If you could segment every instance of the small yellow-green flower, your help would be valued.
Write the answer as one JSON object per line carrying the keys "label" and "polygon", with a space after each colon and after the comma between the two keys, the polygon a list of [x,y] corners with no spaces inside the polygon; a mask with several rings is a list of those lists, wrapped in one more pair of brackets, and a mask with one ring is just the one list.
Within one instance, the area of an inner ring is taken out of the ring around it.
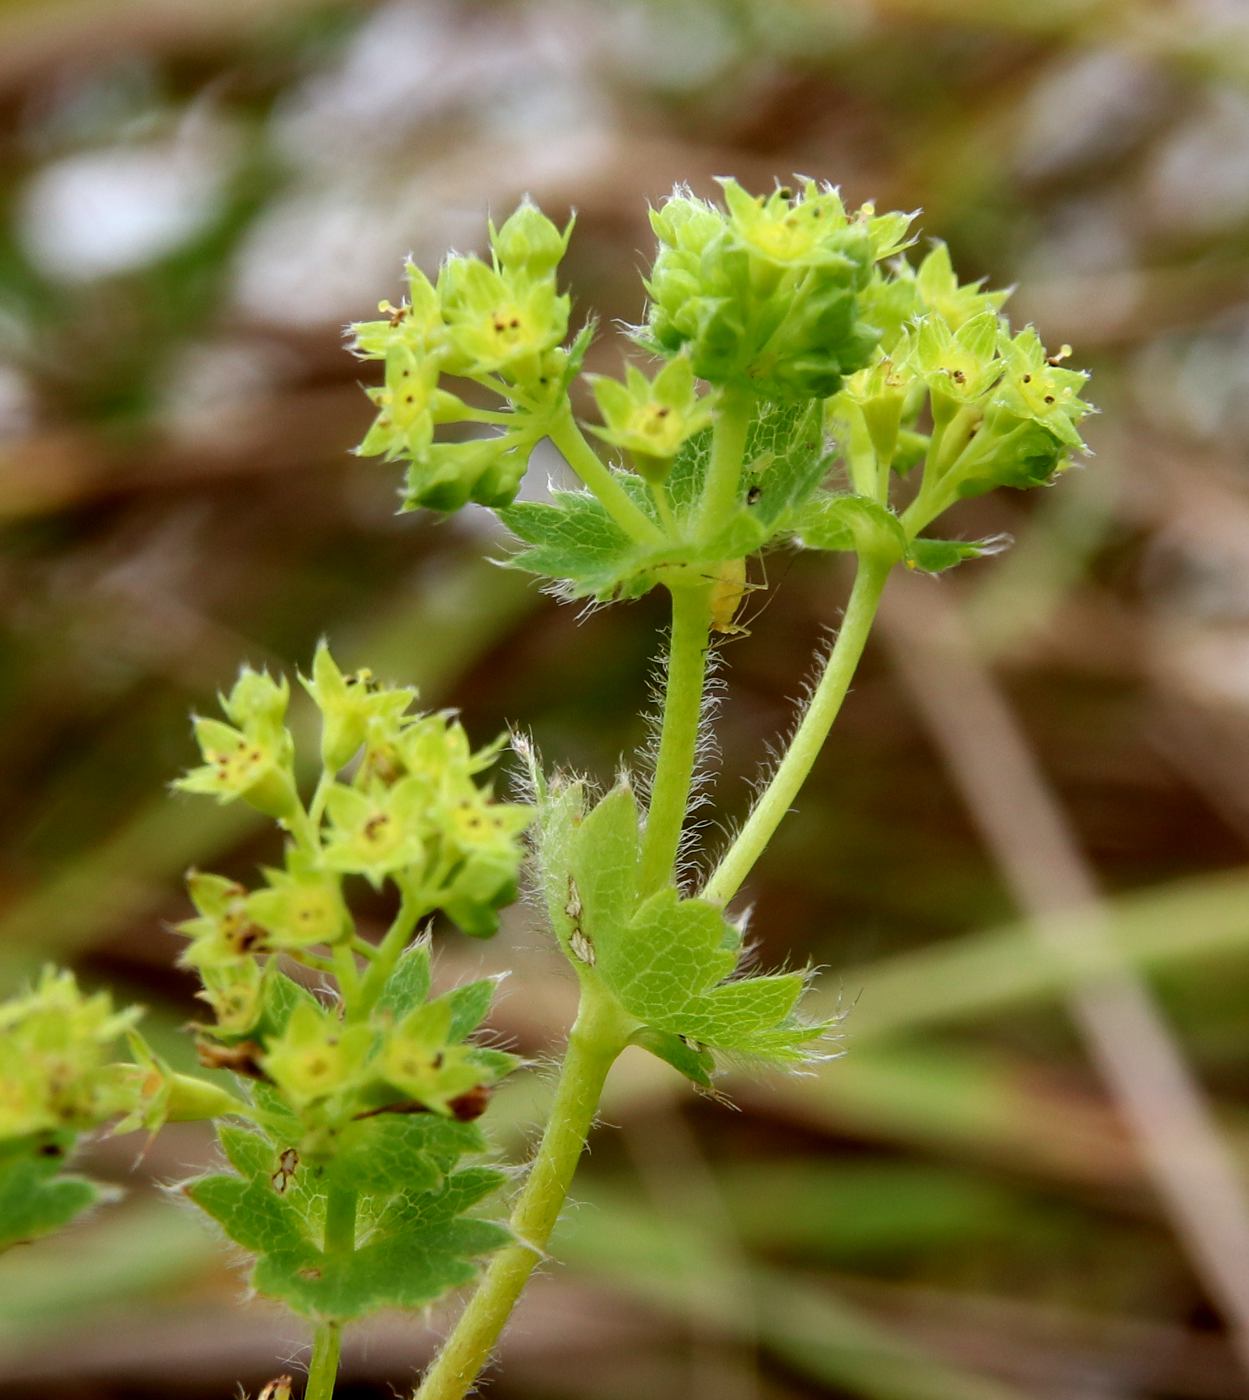
{"label": "small yellow-green flower", "polygon": [[682,445],[693,435],[710,425],[712,417],[710,401],[697,395],[692,366],[687,356],[681,355],[670,360],[651,381],[634,365],[627,366],[625,382],[602,376],[592,377],[593,390],[605,427],[593,429],[600,438],[629,452],[639,472],[653,479],[664,476]]}
{"label": "small yellow-green flower", "polygon": [[286,870],[268,869],[264,872],[268,887],[254,892],[247,897],[245,907],[249,919],[265,931],[267,946],[276,949],[304,949],[320,944],[334,944],[350,937],[352,930],[351,920],[341,894],[339,876],[319,870],[298,852],[292,852]]}
{"label": "small yellow-green flower", "polygon": [[380,687],[374,681],[370,671],[362,670],[345,676],[334,660],[327,643],[323,639],[315,651],[311,677],[301,677],[302,683],[319,708],[322,718],[321,756],[325,768],[335,773],[347,764],[371,736],[386,736],[396,729],[399,718],[417,698],[417,690],[406,687]]}
{"label": "small yellow-green flower", "polygon": [[293,1012],[282,1035],[271,1041],[261,1061],[264,1070],[292,1106],[299,1109],[338,1093],[348,1092],[358,1084],[376,1033],[366,1025],[346,1026],[331,1014],[308,1002],[301,1002]]}
{"label": "small yellow-green flower", "polygon": [[0,1005],[0,1139],[16,1138],[53,1129],[83,1130],[97,1125],[129,1106],[127,1098],[109,1068],[108,1059],[115,1043],[141,1015],[137,1008],[116,1011],[107,993],[83,994],[71,973],[47,967],[32,990]]}
{"label": "small yellow-green flower", "polygon": [[537,378],[542,355],[560,344],[567,335],[570,306],[569,297],[559,295],[551,278],[532,281],[527,277],[510,277],[471,257],[456,257],[445,262],[438,281],[438,292],[452,347],[446,365],[449,373],[487,375],[502,372],[526,378]]}
{"label": "small yellow-green flower", "polygon": [[242,884],[222,876],[192,870],[187,877],[187,890],[198,914],[195,918],[181,922],[176,930],[192,941],[179,958],[182,965],[200,968],[237,962],[262,949],[263,933],[250,916],[247,906],[247,890]]}
{"label": "small yellow-green flower", "polygon": [[426,852],[425,834],[430,815],[430,787],[426,778],[410,775],[390,786],[375,782],[366,792],[338,783],[330,791],[326,806],[332,825],[324,847],[323,860],[328,869],[363,875],[376,887],[388,876],[423,863]]}
{"label": "small yellow-green flower", "polygon": [[298,804],[291,770],[292,742],[283,722],[289,697],[289,682],[274,683],[266,674],[245,668],[229,696],[221,698],[222,709],[232,723],[196,716],[192,725],[205,762],[179,779],[174,786],[184,791],[215,796],[223,803],[240,798],[272,818],[288,819]]}

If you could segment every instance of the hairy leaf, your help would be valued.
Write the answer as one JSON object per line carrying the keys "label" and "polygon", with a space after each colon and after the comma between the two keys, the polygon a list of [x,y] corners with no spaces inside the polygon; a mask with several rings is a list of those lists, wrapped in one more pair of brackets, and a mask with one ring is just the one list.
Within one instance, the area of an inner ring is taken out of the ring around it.
{"label": "hairy leaf", "polygon": [[818,550],[856,552],[875,555],[892,563],[904,557],[907,550],[907,538],[900,521],[890,510],[867,497],[849,494],[835,495],[822,493],[807,503],[795,523],[794,533],[804,547]]}
{"label": "hairy leaf", "polygon": [[637,883],[640,839],[638,809],[631,789],[621,784],[578,822],[580,797],[561,792],[556,810],[544,822],[543,856],[552,920],[563,948],[583,977],[595,977],[646,1030],[634,1039],[698,1082],[706,1080],[706,1061],[698,1057],[702,1048],[781,1063],[802,1062],[826,1027],[801,1020],[795,1010],[806,980],[799,972],[741,978],[741,936],[717,905],[665,888],[639,902]]}
{"label": "hairy leaf", "polygon": [[[204,1176],[184,1188],[187,1197],[217,1221],[231,1239],[256,1257],[250,1281],[257,1290],[309,1316],[347,1321],[384,1307],[409,1307],[427,1304],[472,1279],[478,1258],[511,1238],[503,1226],[464,1214],[505,1180],[502,1171],[480,1165],[454,1171],[456,1161],[484,1145],[475,1126],[429,1114],[376,1116],[351,1124],[338,1140],[328,1161],[301,1161],[296,1151],[249,1129],[224,1126],[218,1133],[233,1171]],[[350,1190],[359,1193],[355,1250],[325,1250],[326,1190]]]}

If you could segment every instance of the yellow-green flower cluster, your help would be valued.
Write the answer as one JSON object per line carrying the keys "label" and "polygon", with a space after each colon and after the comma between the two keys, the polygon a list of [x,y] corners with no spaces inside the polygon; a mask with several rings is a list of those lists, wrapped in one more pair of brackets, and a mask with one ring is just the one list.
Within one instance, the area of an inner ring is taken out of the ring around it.
{"label": "yellow-green flower cluster", "polygon": [[[399,307],[381,303],[382,319],[353,325],[353,349],[362,358],[383,361],[383,385],[367,391],[379,412],[357,452],[408,462],[405,506],[453,510],[471,500],[495,507],[512,502],[534,443],[547,431],[552,412],[562,407],[569,374],[575,372],[577,353],[561,348],[568,331],[570,299],[557,291],[556,272],[571,233],[571,222],[562,232],[527,200],[497,229],[491,226],[491,265],[473,256],[448,257],[434,285],[412,262],[407,265],[408,297]],[[442,385],[444,374],[476,382],[504,398],[508,412],[477,409]],[[455,422],[500,427],[489,436],[460,441],[434,441],[437,427]]]}
{"label": "yellow-green flower cluster", "polygon": [[1068,348],[1049,356],[1033,328],[1014,334],[1001,310],[1008,293],[957,282],[945,245],[937,244],[915,270],[901,261],[876,276],[865,297],[865,307],[881,324],[881,339],[868,364],[849,377],[830,405],[831,425],[842,446],[856,491],[884,499],[888,471],[906,471],[923,457],[925,465],[919,498],[908,513],[916,531],[956,499],[1004,486],[1022,487],[1042,484],[1069,465],[1073,455],[1086,450],[1078,425],[1093,408],[1081,397],[1088,374],[1060,367]]}
{"label": "yellow-green flower cluster", "polygon": [[[494,983],[473,984],[430,1002],[427,951],[407,946],[421,918],[440,910],[467,932],[484,937],[497,929],[499,908],[515,897],[528,807],[497,802],[478,779],[498,755],[501,742],[476,751],[453,714],[414,712],[415,690],[378,684],[367,670],[344,674],[323,641],[302,684],[321,713],[321,775],[306,806],[295,782],[294,747],[284,726],[290,687],[248,670],[222,703],[232,730],[272,757],[271,768],[291,794],[280,815],[289,837],[281,865],[266,869],[256,889],[218,874],[191,872],[187,886],[196,913],[177,928],[188,941],[180,961],[197,972],[214,1022],[199,1028],[202,1061],[268,1085],[323,1147],[349,1122],[381,1113],[426,1111],[465,1118],[480,1112],[490,1085],[513,1066],[511,1057],[464,1042],[487,1011]],[[174,1074],[141,1042],[135,1041],[128,1126],[155,1126],[204,1108],[204,1087]],[[402,903],[392,931],[376,946],[359,936],[345,887],[350,876],[397,887]],[[213,749],[218,733],[201,720],[196,728],[209,761],[181,786],[252,802],[255,782],[221,777]],[[336,978],[339,1001],[331,1005],[302,990],[280,967],[282,958]],[[209,1110],[218,1115],[251,1111],[240,1100],[216,1090]],[[401,991],[391,994],[391,974],[401,979]],[[266,1122],[260,1101],[251,1116]]]}
{"label": "yellow-green flower cluster", "polygon": [[117,1077],[111,1056],[117,1041],[138,1019],[138,1009],[116,1010],[108,993],[83,994],[71,973],[50,968],[44,970],[33,989],[0,1005],[0,1140],[20,1139],[47,1132],[78,1132],[93,1128],[132,1106],[133,1096]]}
{"label": "yellow-green flower cluster", "polygon": [[[384,1013],[355,1023],[310,998],[299,1001],[281,1033],[270,1039],[258,1059],[261,1074],[275,1085],[284,1102],[311,1127],[365,1118],[388,1112],[424,1111],[465,1118],[476,1117],[484,1106],[485,1092],[516,1065],[515,1057],[465,1040],[488,1010],[493,982],[471,984],[439,998],[420,1001],[398,1019]],[[424,950],[418,947],[408,957],[423,958]]]}
{"label": "yellow-green flower cluster", "polygon": [[[496,931],[500,907],[514,899],[529,808],[498,802],[475,779],[495,761],[500,745],[474,752],[463,728],[449,713],[411,713],[415,690],[378,685],[367,671],[344,674],[323,642],[303,683],[320,711],[322,779],[306,809],[295,786],[293,742],[283,724],[290,688],[246,669],[222,705],[235,726],[199,719],[196,730],[208,761],[181,781],[182,789],[256,803],[256,770],[273,789],[284,793],[279,816],[291,835],[282,866],[263,870],[264,884],[255,890],[220,875],[192,871],[187,886],[197,914],[178,929],[190,941],[181,961],[199,972],[220,1028],[246,1035],[263,1016],[265,975],[259,959],[275,953],[312,961],[352,942],[356,928],[342,888],[345,877],[361,876],[377,888],[388,880],[429,913],[440,908],[465,931],[482,937]],[[230,766],[240,741],[249,746],[240,761],[250,765],[240,779]]]}
{"label": "yellow-green flower cluster", "polygon": [[734,180],[724,180],[724,208],[679,191],[650,217],[660,245],[646,285],[651,300],[648,333],[656,348],[669,355],[687,348],[696,374],[715,385],[738,385],[771,399],[807,399],[835,394],[844,375],[864,364],[879,335],[860,313],[860,296],[870,284],[876,264],[905,246],[912,216],[895,212],[878,216],[871,205],[849,214],[835,189],[807,180],[798,191],[783,187],[766,197],[751,196]]}

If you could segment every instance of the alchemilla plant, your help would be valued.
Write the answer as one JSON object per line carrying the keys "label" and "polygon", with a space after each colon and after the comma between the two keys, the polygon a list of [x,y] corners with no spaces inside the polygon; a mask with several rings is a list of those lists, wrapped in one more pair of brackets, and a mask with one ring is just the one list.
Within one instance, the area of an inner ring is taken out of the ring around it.
{"label": "alchemilla plant", "polygon": [[[321,714],[318,781],[303,791],[287,717],[292,685],[246,668],[214,716],[194,720],[202,761],[179,781],[183,791],[258,808],[283,834],[253,886],[193,871],[181,962],[200,978],[206,1019],[194,1029],[205,1077],[177,1075],[138,1036],[135,1017],[53,971],[0,1011],[0,1244],[29,1239],[66,1223],[100,1194],[65,1168],[78,1137],[114,1119],[120,1132],[192,1118],[216,1119],[223,1165],[181,1188],[251,1259],[250,1285],[312,1323],[307,1400],[332,1396],[343,1326],[382,1308],[421,1308],[470,1285],[468,1301],[417,1391],[418,1400],[458,1400],[475,1384],[555,1226],[611,1066],[626,1046],[642,1046],[707,1091],[723,1061],[793,1071],[828,1053],[830,1026],[803,1013],[804,972],[759,973],[744,961],[744,925],[729,909],[796,797],[845,698],[890,572],[899,567],[937,573],[985,552],[990,543],[941,539],[930,528],[963,497],[1052,483],[1082,451],[1083,375],[1003,316],[1004,293],[960,282],[941,243],[914,259],[913,215],[846,209],[836,190],[810,182],[757,197],[725,179],[721,204],[680,191],[650,215],[659,246],[646,279],[647,315],[626,337],[637,355],[618,379],[582,373],[594,325],[570,335],[570,299],[558,275],[570,237],[527,201],[489,235],[491,257],[449,256],[433,281],[409,264],[405,299],[351,329],[354,353],[378,364],[374,420],[358,452],[402,464],[404,508],[452,512],[473,501],[494,510],[517,543],[509,563],[544,579],[564,598],[608,604],[664,589],[673,608],[655,750],[603,790],[582,776],[545,770],[527,742],[513,741],[528,776],[528,803],[499,801],[492,778],[502,741],[478,748],[450,714],[419,712],[414,691],[343,670],[323,644],[300,682]],[[722,850],[696,851],[687,819],[705,727],[708,657],[737,624],[754,558],[786,547],[853,555],[855,583],[802,715],[747,817]],[[486,1157],[490,1092],[519,1062],[481,1038],[495,986],[483,980],[431,996],[429,927],[436,915],[473,937],[490,937],[527,861],[580,994],[543,1137],[532,1161],[513,1176]],[[517,501],[533,448],[549,439],[582,486]],[[366,885],[394,893],[394,923],[377,943],[359,934],[351,907]],[[574,406],[592,401],[599,421],[584,426]]]}

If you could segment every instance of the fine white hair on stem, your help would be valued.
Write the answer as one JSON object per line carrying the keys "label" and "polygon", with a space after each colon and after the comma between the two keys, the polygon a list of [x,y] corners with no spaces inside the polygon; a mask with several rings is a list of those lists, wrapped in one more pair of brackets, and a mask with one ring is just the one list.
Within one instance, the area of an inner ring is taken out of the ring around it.
{"label": "fine white hair on stem", "polygon": [[[755,772],[745,780],[751,795],[748,813],[754,810],[772,782],[810,708],[819,685],[827,669],[839,629],[829,624],[823,628],[824,640],[814,654],[797,696],[786,697],[792,711],[789,722],[779,735],[763,741],[763,757],[756,766]],[[745,818],[731,823],[718,823],[725,834],[717,861],[730,849],[744,822]]]}
{"label": "fine white hair on stem", "polygon": [[[724,702],[727,686],[721,673],[722,660],[719,652],[712,646],[708,651],[700,702],[697,737],[682,829],[676,857],[676,882],[679,888],[688,888],[701,877],[701,862],[698,858],[702,845],[701,834],[713,824],[705,819],[691,821],[693,815],[711,804],[711,788],[720,765],[721,751],[715,729],[715,720]],[[669,630],[663,650],[657,657],[647,678],[647,706],[644,716],[648,735],[637,754],[634,785],[644,806],[649,808],[660,751],[670,658],[671,634]]]}

